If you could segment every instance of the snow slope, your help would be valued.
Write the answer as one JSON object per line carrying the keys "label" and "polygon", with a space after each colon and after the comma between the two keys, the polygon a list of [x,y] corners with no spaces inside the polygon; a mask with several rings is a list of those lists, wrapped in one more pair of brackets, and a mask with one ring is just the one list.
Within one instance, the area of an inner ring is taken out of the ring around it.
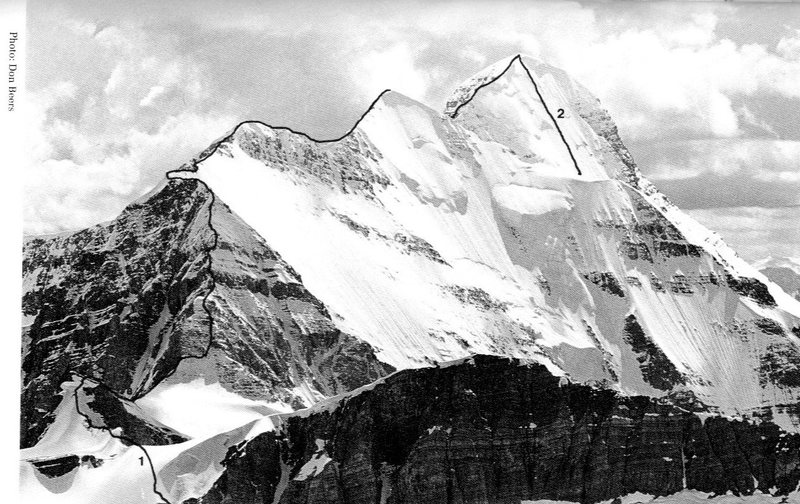
{"label": "snow slope", "polygon": [[[182,502],[187,499],[204,495],[222,472],[221,462],[230,448],[278,426],[282,420],[280,416],[260,416],[210,436],[170,445],[133,447],[121,441],[105,429],[90,428],[76,406],[76,392],[78,381],[66,382],[62,388],[62,401],[56,411],[56,419],[36,446],[21,450],[20,473],[20,484],[24,502],[71,504],[104,504],[110,502],[122,504],[147,504],[164,503],[162,496],[172,502]],[[53,478],[36,468],[35,463],[44,463],[68,456],[78,456],[81,463],[64,474]],[[205,419],[212,427],[216,423],[207,416],[209,412],[224,415],[226,407],[234,422],[241,418],[237,405],[206,403]],[[78,392],[78,405],[87,399]],[[125,433],[114,431],[117,436]]]}
{"label": "snow slope", "polygon": [[[317,142],[287,130],[246,122],[192,167],[172,176],[200,178],[299,272],[310,291],[329,307],[338,328],[371,344],[380,359],[398,368],[419,366],[476,353],[496,353],[528,358],[543,355],[577,379],[607,380],[625,392],[656,395],[685,390],[725,414],[761,414],[766,407],[778,418],[796,399],[797,385],[770,379],[765,360],[797,361],[799,304],[742,261],[718,238],[675,208],[640,175],[597,100],[559,71],[531,59],[515,57],[494,65],[459,88],[444,115],[395,92],[385,92],[347,137],[335,142]],[[634,349],[626,332],[639,325],[645,342]],[[660,369],[641,370],[654,361]],[[562,108],[564,119],[552,118]]]}
{"label": "snow slope", "polygon": [[[313,347],[320,334],[341,336],[350,348],[370,347],[380,361],[399,369],[425,366],[479,354],[499,354],[537,361],[578,381],[601,382],[624,393],[671,397],[683,405],[721,414],[771,419],[788,430],[799,431],[797,402],[800,385],[800,303],[741,260],[720,238],[685,215],[643,178],[596,98],[561,71],[525,56],[503,59],[458,87],[443,114],[398,93],[384,92],[347,136],[335,141],[317,141],[293,131],[252,122],[242,124],[169,178],[202,180],[217,200],[207,205],[221,247],[209,253],[213,272],[218,274],[207,302],[227,330],[205,357],[182,361],[177,371],[136,403],[157,421],[195,438],[182,444],[147,447],[161,488],[175,499],[201,495],[218,476],[227,449],[258,431],[274,427],[277,412],[308,405],[341,390],[341,367],[321,365],[341,347]],[[23,484],[33,501],[102,501],[109,483],[125,476],[118,502],[153,502],[152,475],[126,472],[142,450],[123,446],[103,431],[88,430],[67,404],[69,383],[52,425],[37,445],[23,452]],[[67,488],[50,489],[29,461],[69,454],[89,454],[107,461],[101,467],[76,467]],[[271,280],[303,287],[303,300],[278,297],[272,287],[266,295],[241,286],[266,272]],[[253,350],[286,341],[289,349],[257,376],[248,362]],[[226,215],[212,212],[224,204]]]}

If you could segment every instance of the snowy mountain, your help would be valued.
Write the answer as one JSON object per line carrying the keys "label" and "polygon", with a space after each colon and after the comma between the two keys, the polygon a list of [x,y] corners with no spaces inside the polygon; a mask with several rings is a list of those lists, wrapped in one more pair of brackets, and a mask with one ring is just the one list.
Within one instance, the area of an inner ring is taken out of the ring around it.
{"label": "snowy mountain", "polygon": [[[340,329],[372,345],[379,359],[401,369],[482,353],[538,358],[580,380],[607,380],[624,392],[658,395],[675,390],[691,392],[706,404],[728,414],[755,414],[774,407],[773,415],[783,416],[782,405],[793,404],[797,385],[772,377],[766,362],[796,353],[799,304],[734,255],[719,239],[673,207],[636,171],[594,99],[558,71],[516,58],[492,67],[458,90],[449,107],[451,118],[394,92],[383,93],[350,135],[338,142],[318,143],[293,132],[245,122],[191,166],[170,176],[200,179],[274,247],[302,275],[306,286],[329,308]],[[564,111],[564,119],[553,121],[543,103]],[[733,371],[733,362],[751,372]],[[473,99],[453,108],[466,95]]]}
{"label": "snowy mountain", "polygon": [[[201,183],[166,181],[146,197],[127,208],[117,220],[72,235],[26,241],[23,268],[27,290],[23,297],[23,315],[29,319],[23,329],[23,446],[33,445],[51,420],[60,399],[56,391],[76,374],[98,379],[130,400],[140,399],[141,406],[185,434],[210,433],[274,411],[288,411],[313,404],[317,399],[355,388],[386,374],[393,369],[376,361],[369,347],[335,328],[324,306],[304,288],[300,276]],[[219,425],[207,418],[197,426],[197,416],[216,404],[224,409],[235,405],[243,414]]]}
{"label": "snowy mountain", "polygon": [[[362,431],[364,442],[393,443],[399,454],[346,465],[353,455],[313,445],[311,431],[293,429],[307,413],[290,413],[322,401],[321,418],[369,411],[325,399],[384,377],[396,369],[436,368],[404,374],[435,382],[450,369],[437,364],[480,354],[510,357],[606,399],[629,396],[653,404],[667,404],[699,419],[722,415],[750,421],[794,442],[800,426],[800,303],[742,260],[715,235],[678,210],[641,175],[600,101],[560,70],[530,58],[514,56],[489,67],[457,88],[442,114],[397,92],[383,92],[349,133],[329,142],[258,122],[241,123],[111,222],[69,235],[26,240],[24,269],[23,484],[35,502],[109,498],[86,488],[126,478],[120,502],[203,501],[263,502],[266,492],[233,497],[234,478],[270,474],[274,502],[308,501],[315,494],[327,502],[356,502],[355,498],[313,493],[331,477],[324,459],[336,458],[337,476],[357,486],[385,482],[365,494],[382,502],[415,502],[409,493],[388,492],[411,477],[408,460],[425,433],[417,427],[441,417],[444,411],[426,410],[415,417],[419,425],[393,442],[377,419]],[[678,451],[682,473],[675,485],[653,491],[639,480],[656,474],[637,473],[631,482],[595,492],[515,490],[514,497],[589,502],[638,492],[661,496],[685,489],[724,493],[733,487],[714,471],[687,480],[685,451]],[[786,493],[797,487],[792,457],[781,461],[790,477],[776,488],[772,470],[733,472],[766,482],[734,486],[738,494],[759,490]],[[86,379],[111,392],[115,400],[85,401],[104,421],[89,424],[74,409]],[[124,475],[133,453],[145,452],[152,474]],[[560,423],[547,435],[564,436],[592,418],[573,414],[573,423]],[[326,438],[342,443],[349,426],[334,422],[326,427]],[[272,430],[286,445],[276,452],[261,434]],[[742,450],[763,455],[786,447],[750,445]],[[624,423],[620,436],[642,431],[638,420]],[[665,422],[678,411],[658,408],[649,414]],[[409,406],[420,399],[406,390],[394,400]],[[559,464],[575,468],[594,459],[577,456]],[[106,462],[100,465],[60,460],[73,455]],[[47,477],[38,467],[51,464],[66,472]],[[674,456],[652,447],[648,462]],[[709,466],[734,471],[716,454]],[[289,477],[306,483],[285,494]],[[463,496],[464,502],[486,502],[487,495]],[[154,431],[177,442],[154,443]],[[439,464],[421,453],[420,467]],[[239,463],[249,468],[242,474],[228,471]],[[611,402],[595,413],[606,419]],[[70,439],[69,449],[58,448],[60,438]]]}

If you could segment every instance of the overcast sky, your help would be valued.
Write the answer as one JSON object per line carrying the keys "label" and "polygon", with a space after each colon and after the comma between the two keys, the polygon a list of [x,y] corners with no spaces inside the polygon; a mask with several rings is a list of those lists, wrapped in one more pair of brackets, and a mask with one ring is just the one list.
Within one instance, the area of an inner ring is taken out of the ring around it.
{"label": "overcast sky", "polygon": [[611,112],[642,171],[677,204],[720,234],[750,261],[769,255],[800,256],[800,5],[795,4],[499,2],[300,2],[224,1],[178,2],[161,0],[125,3],[28,1],[28,95],[33,113],[31,160],[26,192],[25,225],[28,234],[74,229],[112,218],[128,203],[157,183],[165,171],[176,167],[243,120],[255,119],[300,130],[318,138],[333,138],[347,131],[379,92],[388,87],[440,109],[454,86],[497,59],[523,52],[565,69],[597,95]]}

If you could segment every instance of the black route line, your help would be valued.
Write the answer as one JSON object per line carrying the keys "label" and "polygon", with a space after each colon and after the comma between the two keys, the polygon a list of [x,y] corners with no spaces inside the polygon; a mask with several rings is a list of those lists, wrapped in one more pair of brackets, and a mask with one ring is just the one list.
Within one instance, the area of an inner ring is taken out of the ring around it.
{"label": "black route line", "polygon": [[540,92],[535,80],[527,67],[522,60],[520,55],[518,55],[519,61],[526,73],[529,77],[534,86],[534,88],[544,108],[557,130],[561,139],[565,146],[576,169],[578,174],[582,175],[580,168],[566,139],[557,121],[550,111],[543,97]]}
{"label": "black route line", "polygon": [[[297,135],[302,136],[315,143],[328,143],[337,142],[349,136],[384,95],[391,90],[386,89],[376,98],[348,131],[338,138],[326,140],[318,140],[304,133],[296,131],[288,127],[277,127],[258,121],[242,121],[227,135],[214,143],[213,148],[199,158],[191,160],[191,169],[179,169],[167,171],[166,175],[168,182],[189,180],[193,180],[202,185],[210,193],[210,199],[208,213],[208,226],[213,235],[213,244],[205,251],[208,261],[208,269],[211,282],[208,291],[203,297],[202,306],[208,317],[209,322],[208,333],[208,344],[201,355],[182,355],[173,369],[156,380],[151,382],[151,386],[145,389],[149,392],[176,372],[180,363],[187,359],[202,359],[207,357],[213,343],[213,335],[214,319],[208,301],[216,287],[216,281],[214,277],[212,252],[218,248],[219,234],[212,224],[213,210],[216,200],[216,195],[207,183],[198,178],[173,177],[176,173],[185,172],[198,172],[197,164],[203,161],[215,153],[221,144],[230,140],[242,125],[250,123],[257,123],[275,130],[285,130]],[[84,384],[85,380],[90,379],[99,385],[104,387],[120,398],[125,398],[118,394],[114,388],[104,383],[100,378],[88,377],[76,371],[69,371],[73,375],[80,376],[81,380],[74,393],[76,412],[86,420],[87,426],[91,429],[106,430],[109,435],[141,450],[147,459],[153,478],[153,492],[166,504],[173,504],[157,489],[158,479],[151,457],[145,448],[134,440],[124,435],[116,435],[111,427],[104,427],[93,425],[91,419],[79,409],[78,391]],[[139,394],[132,391],[132,396],[127,400],[134,400],[144,396],[147,392]]]}
{"label": "black route line", "polygon": [[[202,304],[203,309],[206,313],[209,321],[208,328],[208,343],[203,351],[200,355],[182,355],[178,358],[178,362],[170,371],[159,378],[151,382],[151,386],[144,388],[145,392],[135,394],[130,400],[135,400],[142,397],[176,372],[181,362],[190,359],[202,359],[207,357],[212,346],[213,340],[213,334],[214,318],[208,303],[209,298],[213,293],[216,287],[216,280],[214,276],[212,252],[218,248],[219,234],[214,227],[212,222],[213,214],[213,208],[216,202],[216,195],[204,181],[195,178],[191,179],[179,177],[177,178],[167,178],[170,182],[174,181],[193,180],[205,187],[210,195],[207,224],[213,235],[213,242],[211,246],[204,251],[207,257],[208,263],[208,273],[210,280],[210,285],[208,290],[203,297]],[[186,171],[184,170],[174,170],[167,172],[168,176],[175,171]],[[195,170],[197,166],[193,163]]]}
{"label": "black route line", "polygon": [[472,95],[466,100],[459,104],[456,108],[450,115],[451,119],[455,119],[457,115],[461,108],[469,103],[477,95],[478,91],[492,84],[502,77],[511,67],[515,61],[519,60],[521,64],[521,55],[518,54],[510,60],[506,67],[499,73],[491,79],[480,85],[476,87],[472,90]]}
{"label": "black route line", "polygon": [[[210,351],[213,341],[213,332],[214,322],[213,315],[208,305],[208,301],[215,289],[216,283],[213,272],[213,259],[211,254],[218,246],[219,235],[212,223],[213,209],[216,199],[215,194],[204,181],[197,179],[168,178],[169,182],[188,180],[194,180],[203,185],[208,191],[210,195],[210,200],[208,210],[208,226],[213,235],[213,245],[204,251],[207,255],[210,286],[202,301],[202,306],[208,317],[209,322],[208,329],[208,344],[201,355],[182,355],[173,369],[153,382],[147,390],[150,391],[176,372],[180,363],[187,359],[204,359]],[[100,378],[88,377],[76,371],[70,371],[70,373],[81,377],[80,383],[74,392],[76,412],[85,419],[89,428],[108,431],[109,435],[141,450],[147,459],[153,478],[153,492],[166,504],[173,504],[157,489],[158,481],[157,474],[149,454],[145,448],[134,440],[124,435],[116,435],[111,427],[93,425],[91,419],[79,409],[78,390],[83,387],[85,380],[89,379],[108,390],[118,398],[134,401],[146,394],[134,394],[129,399],[121,395],[112,387],[104,383]],[[167,172],[168,175],[173,172]]]}
{"label": "black route line", "polygon": [[[245,120],[240,122],[226,135],[213,143],[213,148],[207,149],[208,152],[201,153],[200,157],[192,160],[191,167],[187,169],[181,168],[165,172],[169,179],[181,178],[185,177],[178,177],[172,178],[171,175],[183,172],[197,172],[197,164],[207,159],[217,151],[220,145],[231,140],[236,133],[243,125],[250,124],[258,124],[277,131],[287,131],[295,135],[303,137],[312,142],[319,144],[333,143],[341,141],[351,135],[367,115],[374,109],[377,104],[391,89],[385,89],[373,100],[365,111],[355,122],[349,130],[340,136],[332,139],[317,139],[312,137],[306,133],[298,131],[286,126],[276,126],[257,120]],[[211,191],[207,185],[205,187]]]}
{"label": "black route line", "polygon": [[[112,428],[107,426],[99,426],[93,425],[90,417],[85,413],[81,411],[78,396],[79,391],[84,385],[87,379],[95,380],[79,374],[81,378],[79,385],[74,390],[73,394],[75,401],[75,408],[78,414],[84,418],[87,424],[88,428],[93,429],[106,431],[112,437],[121,441],[126,444],[139,448],[143,453],[148,462],[153,481],[153,492],[166,504],[172,504],[157,488],[157,475],[151,457],[145,448],[134,440],[124,435],[118,435],[114,433]],[[112,392],[114,390],[109,388]]]}
{"label": "black route line", "polygon": [[[147,388],[148,392],[157,386],[176,372],[181,361],[188,359],[202,359],[207,357],[212,345],[214,320],[207,302],[217,286],[213,272],[213,259],[211,253],[218,248],[219,235],[212,223],[213,208],[216,201],[216,195],[202,179],[174,176],[179,173],[198,172],[198,164],[213,155],[223,143],[230,141],[240,127],[246,124],[259,124],[274,130],[284,130],[318,144],[339,142],[351,135],[362,121],[390,89],[386,89],[378,95],[349,130],[337,138],[320,140],[286,126],[275,126],[256,120],[248,120],[238,123],[229,134],[214,142],[213,147],[191,161],[191,167],[172,170],[165,172],[168,181],[183,180],[194,180],[204,186],[211,196],[208,214],[208,225],[213,235],[213,244],[206,250],[211,286],[203,298],[202,305],[209,319],[208,344],[201,355],[185,355],[180,357],[178,364],[168,373],[153,381],[151,386]],[[76,412],[85,419],[89,428],[107,431],[110,436],[140,449],[147,459],[153,479],[153,492],[161,498],[164,504],[172,504],[157,488],[158,478],[150,455],[143,446],[125,435],[116,435],[111,427],[93,425],[89,416],[81,411],[78,399],[78,391],[84,386],[84,382],[89,379],[122,398],[114,389],[97,378],[86,376],[73,370],[72,374],[81,377],[80,384],[75,388],[74,395]],[[456,108],[450,117],[454,119],[460,109],[473,99],[477,91],[499,79],[511,66],[517,60],[521,63],[529,77],[545,109],[559,133],[579,174],[581,172],[557,122],[550,112],[530,72],[522,61],[520,54],[511,60],[506,68],[498,76],[476,88],[470,98]],[[147,394],[145,392],[141,394],[134,394],[129,400],[135,400]]]}
{"label": "black route line", "polygon": [[521,58],[521,54],[517,54],[500,73],[490,80],[476,87],[473,91],[472,95],[466,100],[457,106],[455,110],[451,113],[450,117],[455,119],[461,108],[473,100],[477,94],[479,90],[492,84],[505,74],[511,67],[517,60],[525,71],[534,87],[535,91],[545,110],[555,127],[559,135],[569,154],[575,168],[578,174],[582,176],[582,172],[564,135],[556,119],[552,114],[545,101],[532,74]]}

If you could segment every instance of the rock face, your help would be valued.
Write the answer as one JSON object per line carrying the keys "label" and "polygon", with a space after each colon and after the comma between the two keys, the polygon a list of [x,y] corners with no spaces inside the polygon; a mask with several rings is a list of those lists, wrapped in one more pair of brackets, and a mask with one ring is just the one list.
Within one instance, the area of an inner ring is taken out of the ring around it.
{"label": "rock face", "polygon": [[24,279],[23,314],[28,323],[23,329],[23,377],[21,443],[23,447],[34,445],[52,419],[52,413],[59,402],[60,385],[74,373],[95,378],[127,397],[134,398],[148,391],[146,383],[159,380],[172,371],[183,355],[202,355],[209,343],[209,318],[202,308],[202,301],[213,285],[207,251],[215,244],[208,223],[211,200],[209,192],[198,182],[164,184],[162,189],[143,201],[131,205],[113,222],[93,227],[70,235],[27,240],[23,253],[23,271]]}
{"label": "rock face", "polygon": [[712,494],[790,493],[800,483],[800,435],[786,433],[771,423],[753,424],[716,417],[706,419],[658,400],[645,397],[624,397],[615,392],[572,383],[551,374],[544,366],[495,357],[477,356],[457,366],[399,372],[368,390],[315,408],[308,414],[288,416],[280,430],[263,434],[227,453],[224,473],[200,503],[324,502],[331,503],[518,503],[522,500],[548,499],[587,503],[603,501],[637,492],[658,496],[693,489]]}
{"label": "rock face", "polygon": [[[222,384],[243,397],[279,401],[296,408],[312,405],[318,399],[351,390],[386,375],[395,369],[378,361],[369,345],[339,330],[332,320],[325,305],[306,288],[299,274],[288,264],[252,229],[239,218],[223,203],[216,202],[210,223],[218,236],[217,245],[211,254],[215,288],[209,297],[215,336],[209,355],[202,361],[186,361],[179,372],[184,375],[208,376],[210,364]],[[303,394],[291,389],[307,386],[309,393]]]}
{"label": "rock face", "polygon": [[[800,425],[794,406],[800,391],[792,381],[800,351],[800,304],[736,256],[719,238],[679,211],[641,175],[609,116],[595,97],[560,70],[528,57],[505,59],[469,80],[454,93],[443,114],[396,92],[382,93],[349,134],[338,140],[318,142],[302,134],[256,122],[244,122],[172,176],[201,179],[298,272],[310,292],[326,306],[337,329],[370,345],[379,359],[399,369],[429,365],[475,354],[495,354],[548,362],[579,381],[610,381],[618,390],[655,397],[680,394],[706,404],[710,411],[753,417],[770,415],[783,426]],[[782,362],[790,375],[778,373],[771,362]]]}
{"label": "rock face", "polygon": [[[346,136],[330,142],[259,122],[243,122],[111,222],[74,233],[27,239],[24,250],[22,435],[24,476],[36,501],[58,493],[64,500],[139,503],[144,501],[393,503],[506,502],[543,498],[589,503],[637,492],[665,496],[687,488],[710,493],[791,492],[800,479],[800,303],[743,261],[716,236],[679,211],[642,176],[599,101],[559,69],[517,55],[479,73],[456,91],[443,114],[398,93],[384,92]],[[372,387],[336,400],[332,397],[371,383]],[[91,489],[87,481],[125,482]],[[441,364],[488,353],[456,366]]]}
{"label": "rock face", "polygon": [[657,389],[668,391],[681,384],[685,384],[684,377],[664,354],[659,347],[648,338],[633,314],[626,318],[624,329],[625,333],[624,339],[636,354],[642,371],[643,379]]}
{"label": "rock face", "polygon": [[199,181],[175,180],[166,183],[147,198],[128,207],[115,221],[66,236],[31,239],[25,243],[23,270],[25,285],[23,313],[30,321],[23,331],[22,447],[34,445],[49,424],[59,399],[59,386],[75,373],[95,379],[124,398],[135,400],[157,386],[200,378],[218,380],[224,387],[244,397],[274,400],[299,408],[320,397],[347,391],[387,374],[392,368],[377,361],[369,346],[337,330],[323,304],[307,291],[297,274]]}
{"label": "rock face", "polygon": [[148,445],[153,446],[179,443],[187,440],[186,437],[150,418],[132,402],[118,395],[108,387],[88,379],[83,378],[76,390],[76,404],[77,412],[85,418],[88,427],[100,429],[109,429],[122,433],[121,441],[126,444]]}

